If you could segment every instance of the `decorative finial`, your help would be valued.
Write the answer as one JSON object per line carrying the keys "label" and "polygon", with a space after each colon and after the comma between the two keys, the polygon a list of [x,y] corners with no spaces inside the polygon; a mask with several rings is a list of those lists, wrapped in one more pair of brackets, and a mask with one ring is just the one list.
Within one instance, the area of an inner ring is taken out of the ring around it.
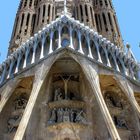
{"label": "decorative finial", "polygon": [[64,0],[64,14],[68,13],[67,12],[67,0]]}

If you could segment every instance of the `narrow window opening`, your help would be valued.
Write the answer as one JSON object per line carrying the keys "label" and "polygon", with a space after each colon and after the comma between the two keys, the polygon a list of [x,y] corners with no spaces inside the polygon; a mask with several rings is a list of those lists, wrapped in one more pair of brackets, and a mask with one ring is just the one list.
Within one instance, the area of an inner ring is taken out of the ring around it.
{"label": "narrow window opening", "polygon": [[105,27],[106,31],[108,31],[107,23],[106,18],[104,13],[102,14]]}

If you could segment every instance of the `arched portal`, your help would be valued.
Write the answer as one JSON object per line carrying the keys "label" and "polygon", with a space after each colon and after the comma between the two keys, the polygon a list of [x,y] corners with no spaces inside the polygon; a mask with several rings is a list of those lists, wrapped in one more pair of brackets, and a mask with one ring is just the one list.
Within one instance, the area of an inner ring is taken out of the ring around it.
{"label": "arched portal", "polygon": [[[80,65],[69,55],[65,55],[60,57],[52,66],[48,75],[45,80],[38,98],[34,109],[31,116],[26,132],[24,136],[27,140],[36,140],[40,139],[45,140],[63,140],[67,139],[74,140],[86,140],[94,138],[100,138],[106,140],[108,140],[109,136],[108,130],[105,123],[99,106],[95,98],[94,94],[90,85],[86,78]],[[30,131],[33,127],[37,129]]]}

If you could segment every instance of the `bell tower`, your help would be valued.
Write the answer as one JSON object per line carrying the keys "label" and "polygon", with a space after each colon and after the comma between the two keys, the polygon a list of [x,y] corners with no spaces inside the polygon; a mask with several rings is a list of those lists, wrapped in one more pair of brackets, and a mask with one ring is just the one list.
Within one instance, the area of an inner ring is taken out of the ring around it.
{"label": "bell tower", "polygon": [[112,2],[112,0],[94,0],[93,2],[95,14],[96,25],[97,27],[97,31],[102,35],[108,39],[116,45],[122,48],[123,48],[123,43],[121,34],[118,23],[116,15]]}
{"label": "bell tower", "polygon": [[14,26],[13,31],[11,38],[9,50],[9,54],[10,54],[16,50],[21,44],[21,43],[26,41],[33,33],[33,30],[35,17],[34,0],[21,0],[16,17]]}

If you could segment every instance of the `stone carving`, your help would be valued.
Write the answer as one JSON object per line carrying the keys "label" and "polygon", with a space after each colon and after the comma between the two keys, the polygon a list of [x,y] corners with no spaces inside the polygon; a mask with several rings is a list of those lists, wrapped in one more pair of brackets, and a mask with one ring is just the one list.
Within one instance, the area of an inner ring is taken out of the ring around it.
{"label": "stone carving", "polygon": [[48,124],[52,124],[55,123],[56,119],[56,109],[53,109],[50,120],[49,119]]}
{"label": "stone carving", "polygon": [[107,94],[106,97],[106,101],[109,107],[117,107],[123,109],[123,105],[122,105],[121,101],[118,101],[113,98],[110,94]]}
{"label": "stone carving", "polygon": [[50,120],[47,122],[50,124],[65,122],[74,122],[86,124],[85,113],[84,114],[83,110],[75,110],[67,108],[58,108],[60,109],[56,109],[52,110],[52,112]]}
{"label": "stone carving", "polygon": [[14,101],[15,106],[15,110],[21,109],[25,109],[26,106],[28,101],[24,96],[21,96]]}
{"label": "stone carving", "polygon": [[63,115],[63,122],[70,122],[70,110],[67,108],[66,108]]}
{"label": "stone carving", "polygon": [[10,117],[7,123],[8,125],[7,124],[8,132],[9,133],[15,132],[18,127],[21,120],[23,114],[21,112],[17,112],[11,116],[11,119]]}
{"label": "stone carving", "polygon": [[54,101],[59,101],[63,99],[63,93],[62,93],[60,88],[59,88],[55,90],[55,94]]}
{"label": "stone carving", "polygon": [[63,108],[59,108],[61,109],[58,109],[57,114],[57,120],[58,118],[57,122],[62,122],[63,120],[63,115],[64,111]]}
{"label": "stone carving", "polygon": [[114,122],[116,126],[116,127],[121,128],[127,129],[128,130],[129,129],[127,124],[124,118],[114,116]]}

